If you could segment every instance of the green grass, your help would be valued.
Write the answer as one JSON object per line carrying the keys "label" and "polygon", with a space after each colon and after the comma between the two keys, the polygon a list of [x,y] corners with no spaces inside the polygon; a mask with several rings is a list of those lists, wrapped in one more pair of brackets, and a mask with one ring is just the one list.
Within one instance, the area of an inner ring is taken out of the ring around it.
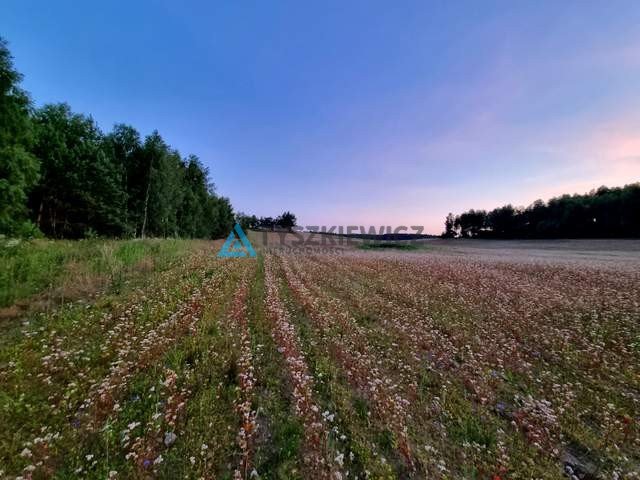
{"label": "green grass", "polygon": [[137,272],[146,273],[150,270],[166,268],[169,263],[188,249],[189,242],[181,240],[133,240],[121,241],[96,239],[96,240],[64,241],[42,240],[0,242],[0,308],[10,306],[19,301],[24,308],[28,304],[34,295],[40,294],[62,300],[72,299],[91,293],[97,289],[106,287],[120,289],[126,281]]}
{"label": "green grass", "polygon": [[8,306],[20,299],[49,287],[59,276],[65,263],[71,256],[74,249],[70,242],[35,241],[31,242],[23,242],[17,245],[0,247],[0,300],[0,307]]}

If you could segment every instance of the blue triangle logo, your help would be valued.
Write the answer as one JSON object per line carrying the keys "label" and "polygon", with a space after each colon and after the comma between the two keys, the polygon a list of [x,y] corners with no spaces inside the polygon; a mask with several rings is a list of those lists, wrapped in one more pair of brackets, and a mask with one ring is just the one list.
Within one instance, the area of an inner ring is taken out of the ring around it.
{"label": "blue triangle logo", "polygon": [[233,230],[230,233],[217,256],[220,258],[229,258],[256,257],[256,253],[247,237],[239,224],[236,223]]}

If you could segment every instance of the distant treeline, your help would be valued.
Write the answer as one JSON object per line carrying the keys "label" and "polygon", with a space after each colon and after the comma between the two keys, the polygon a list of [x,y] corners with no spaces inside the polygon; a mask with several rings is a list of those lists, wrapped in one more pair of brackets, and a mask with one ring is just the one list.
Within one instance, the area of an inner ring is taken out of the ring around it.
{"label": "distant treeline", "polygon": [[289,211],[285,211],[279,216],[275,217],[258,217],[254,215],[250,215],[240,212],[236,215],[236,221],[240,224],[243,229],[260,230],[274,230],[278,229],[287,230],[291,230],[297,224],[297,219],[295,215]]}
{"label": "distant treeline", "polygon": [[603,187],[583,195],[564,195],[545,202],[538,200],[526,208],[518,208],[508,205],[489,211],[473,209],[456,216],[450,213],[446,219],[444,237],[467,237],[508,239],[515,238],[607,238],[640,237],[640,183],[635,183],[618,188]]}
{"label": "distant treeline", "polygon": [[0,234],[27,236],[43,233],[48,236],[75,238],[97,235],[118,237],[171,236],[208,238],[226,235],[233,226],[233,211],[228,199],[216,195],[207,170],[194,154],[184,158],[174,149],[165,143],[157,131],[143,139],[133,127],[118,123],[110,133],[103,133],[91,117],[75,113],[64,103],[34,109],[28,94],[19,87],[21,76],[14,68],[6,42],[0,38]]}
{"label": "distant treeline", "polygon": [[369,233],[341,233],[321,231],[318,231],[313,233],[324,235],[344,237],[349,238],[353,238],[365,240],[388,241],[411,240],[416,240],[432,238],[437,238],[437,235],[425,234],[397,233],[381,233],[377,234]]}

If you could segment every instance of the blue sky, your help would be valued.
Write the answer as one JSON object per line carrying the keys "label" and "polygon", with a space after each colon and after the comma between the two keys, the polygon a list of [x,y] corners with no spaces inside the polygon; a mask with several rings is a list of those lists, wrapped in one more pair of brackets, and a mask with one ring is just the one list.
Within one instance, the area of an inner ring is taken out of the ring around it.
{"label": "blue sky", "polygon": [[0,17],[0,34],[8,39],[18,69],[26,76],[23,84],[38,105],[66,100],[75,111],[92,114],[104,131],[117,122],[131,123],[144,135],[156,129],[183,154],[196,153],[208,167],[220,193],[230,197],[236,209],[259,215],[276,215],[287,209],[294,211],[303,225],[425,225],[428,231],[440,233],[445,213],[506,204],[524,205],[562,193],[585,192],[602,184],[619,185],[640,180],[640,4],[635,1],[492,2],[486,1],[239,2],[111,1],[99,2],[4,0]]}

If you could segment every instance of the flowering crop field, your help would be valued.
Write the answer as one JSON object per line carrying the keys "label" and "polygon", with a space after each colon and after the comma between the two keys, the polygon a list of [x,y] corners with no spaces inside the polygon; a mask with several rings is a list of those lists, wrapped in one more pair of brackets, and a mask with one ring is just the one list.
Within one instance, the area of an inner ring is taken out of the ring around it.
{"label": "flowering crop field", "polygon": [[118,285],[41,308],[21,309],[20,317],[3,316],[0,323],[0,478],[313,479],[413,478],[418,479],[623,479],[640,477],[640,260],[610,246],[595,253],[567,248],[534,256],[525,247],[501,256],[500,249],[460,248],[461,243],[435,242],[413,250],[343,248],[332,253],[284,253],[257,246],[258,258],[216,258],[221,242],[186,243],[159,267],[127,272]]}

